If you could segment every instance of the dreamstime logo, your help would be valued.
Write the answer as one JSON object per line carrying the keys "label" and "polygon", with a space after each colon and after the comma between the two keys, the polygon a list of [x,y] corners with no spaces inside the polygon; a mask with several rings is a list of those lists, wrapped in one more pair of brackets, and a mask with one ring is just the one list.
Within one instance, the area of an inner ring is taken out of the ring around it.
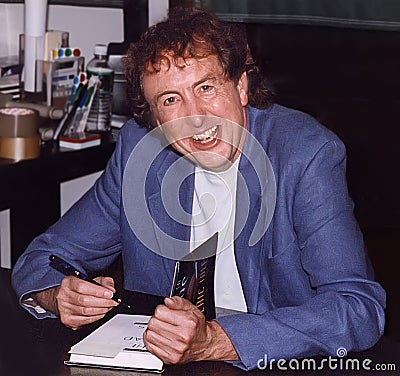
{"label": "dreamstime logo", "polygon": [[347,356],[347,352],[346,348],[342,347],[339,347],[336,352],[337,356],[341,358]]}
{"label": "dreamstime logo", "polygon": [[[241,126],[225,119],[211,116],[191,116],[169,122],[148,132],[136,145],[132,151],[125,167],[122,188],[122,198],[125,215],[133,233],[149,250],[168,258],[178,260],[189,253],[188,242],[181,236],[186,226],[200,225],[213,218],[208,218],[199,222],[193,221],[191,212],[192,204],[190,192],[193,187],[195,164],[207,169],[217,165],[229,165],[230,152],[236,148],[241,135],[245,137],[245,142],[241,152],[240,163],[241,169],[237,173],[237,193],[235,225],[235,237],[239,236],[245,225],[250,213],[254,208],[254,192],[258,193],[256,206],[260,208],[256,220],[252,225],[252,230],[248,243],[251,248],[263,237],[269,226],[275,209],[276,197],[276,182],[271,163],[263,147],[253,135]],[[213,137],[223,137],[217,148],[211,148],[212,152],[198,148],[196,152],[191,152],[192,138],[200,129],[208,140]],[[219,197],[210,197],[209,202],[216,204]],[[171,150],[171,145],[181,153],[179,154]],[[215,210],[209,210],[212,216]]]}
{"label": "dreamstime logo", "polygon": [[291,370],[300,371],[319,371],[324,370],[357,371],[363,370],[368,371],[394,371],[398,369],[395,363],[376,363],[374,364],[372,360],[368,358],[362,360],[355,358],[347,358],[347,350],[343,347],[339,347],[336,351],[337,357],[328,356],[327,358],[317,359],[312,358],[294,359],[273,359],[275,358],[268,359],[268,357],[265,353],[264,358],[260,358],[257,363],[258,370],[272,370],[277,369],[281,371]]}

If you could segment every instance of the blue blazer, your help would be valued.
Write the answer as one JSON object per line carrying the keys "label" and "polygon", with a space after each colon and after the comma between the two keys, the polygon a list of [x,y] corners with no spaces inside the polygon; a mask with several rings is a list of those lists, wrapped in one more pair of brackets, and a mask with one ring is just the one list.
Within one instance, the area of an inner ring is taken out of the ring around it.
{"label": "blue blazer", "polygon": [[[256,368],[260,359],[303,358],[319,354],[334,355],[339,348],[357,351],[372,347],[383,333],[385,293],[379,284],[373,281],[373,273],[364,248],[362,236],[353,214],[353,204],[347,192],[345,164],[346,158],[344,145],[335,135],[306,114],[277,105],[264,110],[247,107],[249,133],[239,165],[235,235],[235,256],[248,312],[219,318],[219,322],[230,338],[240,358],[236,365],[245,369]],[[193,165],[170,148],[158,134],[149,134],[131,119],[122,129],[115,151],[104,173],[89,192],[64,216],[46,232],[34,240],[18,261],[13,271],[13,285],[21,301],[28,293],[59,285],[64,276],[48,267],[49,253],[58,254],[79,268],[94,272],[105,268],[122,252],[125,289],[167,296],[171,288],[175,259],[187,252],[190,235],[190,216],[193,194]],[[38,317],[54,317],[50,312],[39,314],[30,309]]]}

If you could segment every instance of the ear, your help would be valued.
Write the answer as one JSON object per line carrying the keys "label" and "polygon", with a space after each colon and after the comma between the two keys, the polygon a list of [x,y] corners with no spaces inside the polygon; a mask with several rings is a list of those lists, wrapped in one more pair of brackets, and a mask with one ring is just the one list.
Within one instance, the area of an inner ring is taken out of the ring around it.
{"label": "ear", "polygon": [[242,106],[246,106],[248,103],[248,82],[247,73],[245,72],[243,72],[238,82],[237,87],[241,102]]}

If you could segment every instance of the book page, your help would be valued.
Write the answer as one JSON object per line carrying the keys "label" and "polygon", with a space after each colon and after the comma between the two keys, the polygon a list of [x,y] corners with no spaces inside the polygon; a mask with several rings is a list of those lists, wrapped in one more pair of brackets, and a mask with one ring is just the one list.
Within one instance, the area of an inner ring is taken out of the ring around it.
{"label": "book page", "polygon": [[70,353],[94,356],[98,356],[112,358],[116,356],[121,350],[138,351],[147,351],[143,341],[143,334],[147,327],[150,316],[118,314],[86,337],[71,348]]}

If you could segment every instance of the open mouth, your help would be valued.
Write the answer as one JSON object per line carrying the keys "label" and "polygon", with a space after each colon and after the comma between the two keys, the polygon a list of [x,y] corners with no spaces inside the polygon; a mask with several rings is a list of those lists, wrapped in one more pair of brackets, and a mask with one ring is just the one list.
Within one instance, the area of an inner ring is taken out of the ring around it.
{"label": "open mouth", "polygon": [[198,142],[202,144],[206,144],[211,142],[216,139],[218,132],[218,126],[216,125],[200,134],[194,135],[192,137],[195,142]]}

